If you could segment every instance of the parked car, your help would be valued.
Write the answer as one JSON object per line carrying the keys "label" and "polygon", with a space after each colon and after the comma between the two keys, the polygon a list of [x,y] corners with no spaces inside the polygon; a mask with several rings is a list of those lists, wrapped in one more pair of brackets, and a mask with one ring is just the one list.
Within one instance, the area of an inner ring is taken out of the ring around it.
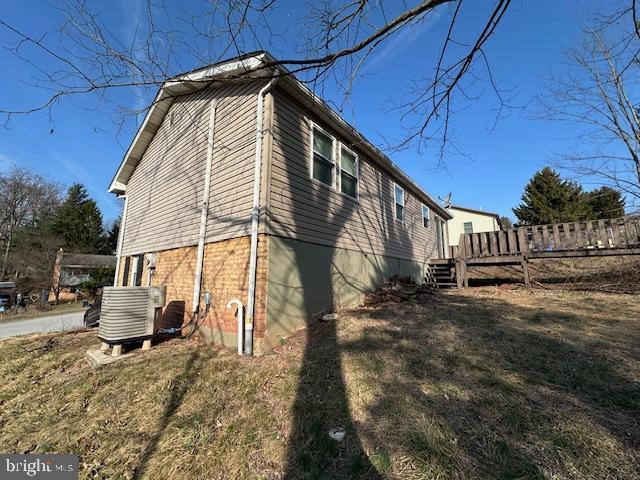
{"label": "parked car", "polygon": [[100,315],[101,309],[101,302],[102,298],[101,295],[97,295],[92,305],[85,311],[84,316],[84,326],[87,328],[91,328],[99,326]]}

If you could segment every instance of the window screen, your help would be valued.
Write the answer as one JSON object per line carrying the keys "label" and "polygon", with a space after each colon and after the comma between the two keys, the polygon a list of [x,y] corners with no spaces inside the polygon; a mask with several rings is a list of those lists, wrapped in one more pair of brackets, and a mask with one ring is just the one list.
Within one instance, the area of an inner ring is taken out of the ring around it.
{"label": "window screen", "polygon": [[330,186],[333,186],[333,170],[334,166],[333,151],[333,139],[316,127],[313,128],[313,148],[312,171],[312,177]]}
{"label": "window screen", "polygon": [[345,148],[341,148],[340,165],[340,178],[341,192],[354,198],[358,198],[358,160],[357,156]]}
{"label": "window screen", "polygon": [[404,220],[404,213],[405,205],[404,190],[396,184],[394,193],[395,201],[395,216],[396,220],[400,220],[400,221]]}

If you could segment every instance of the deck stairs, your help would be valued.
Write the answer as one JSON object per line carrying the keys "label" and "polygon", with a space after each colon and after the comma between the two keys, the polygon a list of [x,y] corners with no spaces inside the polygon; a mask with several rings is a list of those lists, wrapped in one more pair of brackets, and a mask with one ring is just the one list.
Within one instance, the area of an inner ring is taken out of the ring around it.
{"label": "deck stairs", "polygon": [[455,263],[453,259],[438,259],[434,260],[431,260],[428,266],[425,281],[427,284],[431,285],[435,288],[453,288],[457,286],[455,274]]}

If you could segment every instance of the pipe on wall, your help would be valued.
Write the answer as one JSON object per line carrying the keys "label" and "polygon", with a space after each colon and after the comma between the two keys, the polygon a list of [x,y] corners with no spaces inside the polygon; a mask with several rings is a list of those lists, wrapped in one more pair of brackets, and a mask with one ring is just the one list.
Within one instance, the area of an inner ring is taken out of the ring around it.
{"label": "pipe on wall", "polygon": [[240,300],[236,299],[231,299],[227,304],[227,308],[233,308],[235,305],[237,309],[237,323],[238,321],[237,330],[237,351],[238,355],[242,355],[243,351],[243,340],[244,318],[244,306]]}
{"label": "pipe on wall", "polygon": [[255,292],[257,261],[257,253],[258,233],[260,209],[260,181],[262,165],[263,112],[264,110],[264,96],[273,86],[276,82],[278,78],[272,78],[257,94],[256,150],[255,155],[253,194],[253,202],[251,218],[251,237],[247,304],[247,308],[244,329],[244,353],[247,355],[253,355],[253,335],[255,302]]}
{"label": "pipe on wall", "polygon": [[115,276],[114,281],[114,287],[118,286],[118,282],[120,269],[120,262],[122,254],[123,243],[125,226],[126,226],[127,211],[128,205],[128,196],[123,195],[124,199],[124,203],[122,216],[119,229],[117,250],[116,261]]}
{"label": "pipe on wall", "polygon": [[214,98],[210,105],[206,165],[203,198],[202,202],[196,262],[196,269],[194,277],[194,284],[192,306],[192,312],[196,314],[199,310],[201,289],[204,255],[204,248],[206,233],[208,214],[213,156],[213,149],[215,122],[215,117],[217,102]]}

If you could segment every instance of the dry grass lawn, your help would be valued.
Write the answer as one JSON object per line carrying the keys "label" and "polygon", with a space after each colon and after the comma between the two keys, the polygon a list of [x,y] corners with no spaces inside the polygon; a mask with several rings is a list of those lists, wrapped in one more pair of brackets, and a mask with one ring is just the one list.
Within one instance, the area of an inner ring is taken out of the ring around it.
{"label": "dry grass lawn", "polygon": [[[200,346],[191,341],[171,340],[123,362],[97,370],[89,368],[82,357],[87,348],[97,346],[95,332],[34,336],[0,342],[0,450],[8,452],[75,452],[81,457],[81,478],[127,479],[350,478],[440,479],[449,478],[640,479],[640,297],[636,295],[493,288],[481,288],[461,293],[448,291],[427,305],[408,303],[345,311],[338,322],[322,323],[285,341],[276,353],[256,359],[237,358],[231,351]],[[347,438],[339,443],[328,437],[329,429],[342,426]]]}

